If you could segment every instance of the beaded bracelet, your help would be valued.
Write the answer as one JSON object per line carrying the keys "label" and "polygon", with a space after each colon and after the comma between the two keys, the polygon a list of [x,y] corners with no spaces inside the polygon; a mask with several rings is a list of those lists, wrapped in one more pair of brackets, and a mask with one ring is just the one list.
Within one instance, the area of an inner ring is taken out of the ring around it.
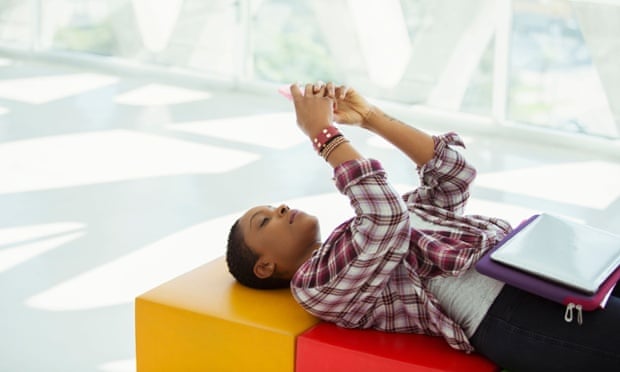
{"label": "beaded bracelet", "polygon": [[336,145],[335,142],[339,142],[343,136],[344,135],[339,134],[337,135],[332,137],[326,142],[322,148],[318,153],[321,157],[323,153]]}
{"label": "beaded bracelet", "polygon": [[336,148],[345,143],[349,142],[344,136],[340,135],[332,141],[329,142],[320,153],[320,156],[322,156],[326,162],[328,159],[331,154]]}
{"label": "beaded bracelet", "polygon": [[320,153],[330,140],[337,136],[342,136],[341,132],[334,126],[329,126],[329,127],[322,129],[320,133],[312,140],[313,145],[316,151]]}

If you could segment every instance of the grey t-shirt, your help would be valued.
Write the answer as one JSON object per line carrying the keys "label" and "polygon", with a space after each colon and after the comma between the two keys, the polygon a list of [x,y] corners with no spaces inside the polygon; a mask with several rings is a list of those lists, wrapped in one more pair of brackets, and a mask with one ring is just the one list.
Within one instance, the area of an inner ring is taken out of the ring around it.
{"label": "grey t-shirt", "polygon": [[[468,337],[472,337],[486,314],[503,287],[504,283],[479,273],[473,268],[458,277],[436,277],[427,282],[428,289],[435,295],[446,314],[461,326]],[[423,220],[414,213],[410,213],[411,225],[421,229],[453,231],[453,229],[431,223]]]}
{"label": "grey t-shirt", "polygon": [[495,299],[496,299],[503,287],[504,283],[479,273],[473,268],[458,277],[440,277],[434,278],[428,281],[427,285],[429,289],[436,297],[445,312],[449,316],[462,327],[468,337],[472,337]]}

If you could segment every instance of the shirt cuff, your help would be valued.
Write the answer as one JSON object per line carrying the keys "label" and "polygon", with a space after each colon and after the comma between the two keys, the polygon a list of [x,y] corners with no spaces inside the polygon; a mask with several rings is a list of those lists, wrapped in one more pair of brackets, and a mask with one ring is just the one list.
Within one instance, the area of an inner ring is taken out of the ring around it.
{"label": "shirt cuff", "polygon": [[440,168],[443,162],[446,155],[446,149],[449,149],[450,144],[451,145],[459,146],[465,149],[465,145],[461,137],[457,133],[453,132],[449,132],[444,134],[436,136],[433,136],[434,144],[434,157],[421,167],[418,167],[419,172],[422,174],[433,171],[434,170]]}
{"label": "shirt cuff", "polygon": [[385,172],[380,162],[374,159],[356,159],[354,160],[347,161],[337,166],[334,170],[334,178],[336,186],[341,193],[345,193],[346,189],[360,182],[361,180],[370,176],[379,175],[383,177]]}

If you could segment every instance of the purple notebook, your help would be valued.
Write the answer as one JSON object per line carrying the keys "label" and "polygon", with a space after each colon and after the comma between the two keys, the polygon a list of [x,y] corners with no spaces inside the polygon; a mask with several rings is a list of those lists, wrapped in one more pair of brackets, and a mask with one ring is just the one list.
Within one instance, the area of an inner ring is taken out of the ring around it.
{"label": "purple notebook", "polygon": [[556,302],[566,305],[570,304],[581,305],[584,310],[592,310],[604,306],[610,293],[620,278],[620,267],[615,269],[600,286],[595,293],[589,294],[555,282],[546,279],[495,261],[491,258],[491,254],[498,249],[515,235],[528,225],[537,219],[540,215],[534,215],[522,223],[508,235],[497,245],[484,255],[476,265],[476,270],[481,273],[499,280],[513,286],[529,292],[549,299]]}

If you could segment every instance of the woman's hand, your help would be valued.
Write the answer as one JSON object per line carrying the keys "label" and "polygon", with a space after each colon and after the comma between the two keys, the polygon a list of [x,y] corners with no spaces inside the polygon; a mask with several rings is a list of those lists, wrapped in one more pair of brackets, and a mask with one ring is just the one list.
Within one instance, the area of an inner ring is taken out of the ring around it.
{"label": "woman's hand", "polygon": [[[298,85],[292,85],[290,89],[296,112],[298,125],[302,131],[312,139],[317,138],[317,136],[323,129],[333,125],[336,89],[332,83],[326,84],[320,81],[314,84],[309,84],[305,85],[303,93]],[[325,160],[334,168],[347,161],[364,158],[348,141],[339,143],[325,155]],[[346,91],[338,91],[344,94],[342,99],[346,98]]]}
{"label": "woman's hand", "polygon": [[360,95],[353,89],[345,86],[333,87],[332,83],[327,83],[327,95],[335,100],[333,117],[337,123],[365,127],[366,122],[370,115],[373,108],[373,106],[368,103],[365,98]]}
{"label": "woman's hand", "polygon": [[304,88],[303,95],[299,87],[295,84],[290,87],[296,113],[298,126],[307,135],[312,138],[316,136],[322,129],[332,125],[334,117],[333,114],[333,99],[326,94],[327,86],[320,82],[315,84],[306,84]]}

